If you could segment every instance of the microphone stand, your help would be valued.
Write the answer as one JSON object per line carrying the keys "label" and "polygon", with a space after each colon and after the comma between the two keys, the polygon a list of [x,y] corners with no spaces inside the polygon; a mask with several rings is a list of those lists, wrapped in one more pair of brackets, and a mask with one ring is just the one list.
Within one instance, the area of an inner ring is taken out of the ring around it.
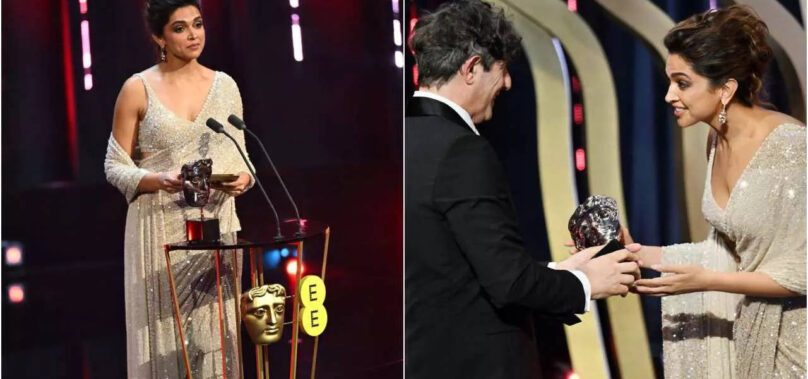
{"label": "microphone stand", "polygon": [[213,118],[209,118],[206,123],[206,125],[217,133],[223,134],[233,142],[251,174],[255,180],[271,209],[276,221],[276,228],[277,234],[274,238],[277,240],[283,239],[278,214],[273,204],[251,165],[236,140],[228,133],[224,129],[223,125],[218,122]]}
{"label": "microphone stand", "polygon": [[298,224],[298,229],[297,236],[303,236],[303,229],[302,220],[299,213],[298,208],[289,191],[267,151],[264,145],[255,133],[253,133],[250,129],[246,128],[246,124],[241,119],[236,116],[231,114],[228,118],[228,122],[238,129],[245,131],[257,142],[271,166],[272,169],[279,181],[287,197],[292,205],[295,212]]}

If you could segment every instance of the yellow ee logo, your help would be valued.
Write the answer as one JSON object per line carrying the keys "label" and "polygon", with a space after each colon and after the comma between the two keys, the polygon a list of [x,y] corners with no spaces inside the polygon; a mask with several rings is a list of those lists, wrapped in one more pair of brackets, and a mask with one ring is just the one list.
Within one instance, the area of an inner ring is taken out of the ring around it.
{"label": "yellow ee logo", "polygon": [[298,291],[300,295],[300,300],[303,306],[300,310],[300,326],[304,333],[310,336],[319,336],[325,330],[328,320],[328,314],[323,304],[326,296],[326,288],[322,279],[315,275],[307,275],[301,279]]}
{"label": "yellow ee logo", "polygon": [[321,305],[314,305],[312,306],[301,308],[301,327],[304,333],[312,337],[319,336],[325,330],[328,320],[328,316],[325,307]]}
{"label": "yellow ee logo", "polygon": [[304,307],[308,307],[314,305],[323,305],[326,294],[326,288],[322,279],[315,275],[307,275],[301,279],[299,287],[300,300]]}

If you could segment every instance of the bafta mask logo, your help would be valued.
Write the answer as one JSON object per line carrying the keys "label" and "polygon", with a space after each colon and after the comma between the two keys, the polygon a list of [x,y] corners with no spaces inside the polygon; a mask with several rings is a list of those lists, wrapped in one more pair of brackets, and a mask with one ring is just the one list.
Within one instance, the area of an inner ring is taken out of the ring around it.
{"label": "bafta mask logo", "polygon": [[208,203],[210,195],[210,179],[212,172],[212,160],[207,158],[184,164],[181,170],[181,176],[184,183],[183,188],[184,197],[187,203],[192,206],[199,207],[205,206]]}
{"label": "bafta mask logo", "polygon": [[259,287],[253,288],[243,294],[241,298],[241,307],[242,319],[252,342],[257,345],[267,345],[277,342],[281,339],[283,331],[286,293],[285,288],[279,284],[270,284]]}

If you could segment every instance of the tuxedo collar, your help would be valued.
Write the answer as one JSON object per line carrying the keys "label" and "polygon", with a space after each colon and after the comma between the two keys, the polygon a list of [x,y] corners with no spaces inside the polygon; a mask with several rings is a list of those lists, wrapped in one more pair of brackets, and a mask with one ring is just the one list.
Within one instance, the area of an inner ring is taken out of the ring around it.
{"label": "tuxedo collar", "polygon": [[443,118],[467,129],[473,131],[462,117],[453,109],[448,105],[440,101],[431,98],[423,97],[412,97],[407,104],[406,109],[406,117],[435,116]]}

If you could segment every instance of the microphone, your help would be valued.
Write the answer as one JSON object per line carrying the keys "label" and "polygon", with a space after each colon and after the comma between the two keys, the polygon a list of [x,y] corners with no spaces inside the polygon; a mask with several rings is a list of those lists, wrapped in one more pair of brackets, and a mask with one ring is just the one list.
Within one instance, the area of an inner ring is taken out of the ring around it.
{"label": "microphone", "polygon": [[302,236],[303,234],[301,218],[296,204],[289,192],[284,182],[275,166],[262,142],[260,140],[252,131],[246,128],[246,124],[240,118],[233,114],[228,117],[228,122],[238,129],[245,131],[258,143],[270,164],[272,169],[279,181],[286,195],[293,207],[298,221],[298,236]]}
{"label": "microphone", "polygon": [[275,237],[276,241],[283,238],[281,231],[279,218],[275,208],[268,195],[254,171],[248,160],[236,140],[228,133],[224,130],[224,126],[213,118],[208,118],[206,125],[215,132],[223,134],[229,138],[233,142],[256,182],[270,207],[276,221],[277,234]]}

